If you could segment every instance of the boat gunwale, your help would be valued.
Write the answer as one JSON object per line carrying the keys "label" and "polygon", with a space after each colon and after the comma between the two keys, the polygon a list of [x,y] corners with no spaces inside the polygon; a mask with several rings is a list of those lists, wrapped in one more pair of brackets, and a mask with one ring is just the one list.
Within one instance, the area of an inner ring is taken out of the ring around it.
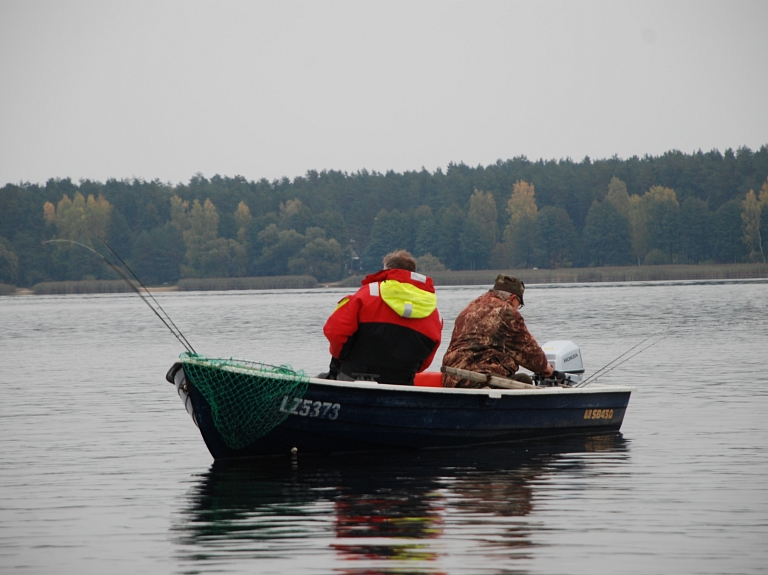
{"label": "boat gunwale", "polygon": [[350,387],[360,389],[372,389],[445,394],[468,395],[491,395],[495,397],[504,396],[537,395],[584,394],[614,392],[635,392],[636,388],[629,386],[618,386],[599,384],[576,388],[552,387],[544,386],[531,389],[475,388],[455,388],[402,385],[360,381],[341,381],[320,379],[315,377],[309,379],[311,384],[333,387]]}
{"label": "boat gunwale", "polygon": [[[417,392],[460,395],[486,395],[496,398],[503,396],[508,396],[577,394],[635,392],[637,388],[630,386],[618,386],[595,383],[588,386],[580,387],[538,386],[532,389],[510,389],[486,387],[482,388],[450,388],[392,384],[363,381],[343,381],[323,379],[315,377],[308,377],[309,383],[315,385],[344,388]],[[182,366],[187,363],[247,375],[256,375],[258,371],[257,365],[266,366],[266,364],[233,358],[226,359],[218,358],[210,358],[202,359],[186,357],[179,360]],[[259,377],[266,377],[274,379],[295,379],[298,375],[275,373],[259,373]],[[215,361],[238,361],[254,364],[254,368],[232,365],[217,365]]]}

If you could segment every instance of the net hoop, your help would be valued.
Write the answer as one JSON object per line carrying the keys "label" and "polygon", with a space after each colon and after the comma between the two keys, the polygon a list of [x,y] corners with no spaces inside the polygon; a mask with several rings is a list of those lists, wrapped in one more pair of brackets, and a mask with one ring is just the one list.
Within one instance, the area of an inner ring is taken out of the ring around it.
{"label": "net hoop", "polygon": [[200,392],[210,406],[214,424],[222,439],[230,448],[239,450],[268,433],[288,417],[289,412],[281,408],[285,397],[300,398],[305,394],[309,384],[309,376],[302,371],[297,371],[286,365],[277,366],[235,358],[211,358],[186,352],[179,355],[188,382]]}

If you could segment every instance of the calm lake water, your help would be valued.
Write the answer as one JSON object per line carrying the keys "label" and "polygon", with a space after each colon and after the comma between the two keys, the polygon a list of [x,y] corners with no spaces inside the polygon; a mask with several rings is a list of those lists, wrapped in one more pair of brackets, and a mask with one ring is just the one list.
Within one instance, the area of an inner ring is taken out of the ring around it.
{"label": "calm lake water", "polygon": [[[216,466],[164,373],[183,349],[136,295],[0,297],[0,573],[135,573],[384,574],[767,573],[768,558],[768,281],[530,286],[522,313],[537,340],[570,339],[580,345],[588,372],[595,371],[653,333],[669,334],[664,340],[602,377],[601,383],[635,385],[621,434],[480,449],[367,456],[301,457]],[[294,291],[156,294],[157,299],[200,353],[289,365],[314,373],[324,370],[329,358],[321,327],[346,289]],[[440,288],[439,304],[446,321],[438,367],[458,311],[484,288]]]}

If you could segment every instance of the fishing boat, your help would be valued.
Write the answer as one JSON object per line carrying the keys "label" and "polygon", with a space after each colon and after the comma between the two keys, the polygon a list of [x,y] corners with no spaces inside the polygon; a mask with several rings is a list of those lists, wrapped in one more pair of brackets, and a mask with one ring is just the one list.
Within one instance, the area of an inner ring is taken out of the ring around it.
{"label": "fishing boat", "polygon": [[542,347],[555,371],[555,378],[535,380],[535,385],[464,371],[452,374],[488,384],[480,389],[443,388],[441,372],[418,373],[413,387],[366,381],[336,381],[306,376],[285,366],[272,366],[244,360],[208,358],[198,354],[161,305],[121,257],[101,237],[97,237],[118,262],[86,245],[72,240],[50,240],[78,245],[102,259],[148,306],[186,350],[165,376],[180,396],[215,460],[277,455],[300,452],[317,454],[462,447],[510,442],[549,437],[617,432],[622,424],[632,387],[585,385],[600,372],[612,369],[613,361],[582,381],[584,371],[580,349],[570,341],[547,342]]}
{"label": "fishing boat", "polygon": [[413,386],[393,385],[364,381],[338,381],[298,376],[293,370],[238,360],[214,360],[193,354],[183,354],[167,373],[166,379],[173,384],[197,426],[211,454],[216,460],[297,453],[321,454],[351,452],[462,447],[520,441],[539,438],[616,432],[620,429],[633,388],[593,384],[581,386],[582,367],[580,350],[571,342],[557,341],[542,346],[561,379],[538,380],[535,385],[511,384],[506,387],[464,388],[443,388],[441,372],[419,373]]}

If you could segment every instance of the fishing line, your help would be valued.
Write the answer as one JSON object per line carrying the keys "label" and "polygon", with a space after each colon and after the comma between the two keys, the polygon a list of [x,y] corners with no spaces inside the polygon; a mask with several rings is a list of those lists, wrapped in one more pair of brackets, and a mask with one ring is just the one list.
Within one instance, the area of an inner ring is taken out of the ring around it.
{"label": "fishing line", "polygon": [[586,385],[591,381],[611,371],[617,367],[658,343],[670,335],[670,333],[665,334],[657,340],[646,346],[617,364],[612,365],[617,361],[630,352],[650,339],[659,335],[659,331],[646,338],[626,351],[622,354],[588,377],[583,381],[578,383],[575,387],[582,387]]}
{"label": "fishing line", "polygon": [[658,335],[659,332],[657,332],[647,337],[617,357],[612,360],[607,364],[595,372],[582,382],[580,382],[580,385],[585,385],[590,380],[596,377],[609,367],[628,353],[635,349],[642,344],[648,340]]}
{"label": "fishing line", "polygon": [[111,247],[104,239],[97,235],[96,236],[99,240],[119,261],[131,274],[161,311],[179,335],[186,343],[188,347],[188,351],[191,350],[194,354],[194,350],[186,338],[167,313],[152,295],[143,283],[128,265]]}
{"label": "fishing line", "polygon": [[[126,267],[153,301],[168,319],[168,322],[147,299],[145,296],[123,272],[119,267],[105,257],[104,255],[87,245],[73,240],[61,239],[56,239],[52,240],[48,240],[44,243],[69,243],[83,247],[98,256],[129,285],[134,292],[141,298],[176,338],[187,351],[191,353],[196,354],[194,349],[168,315],[143,284],[128,267],[125,263],[112,249],[107,246],[118,258]],[[106,244],[100,237],[101,242]]]}

